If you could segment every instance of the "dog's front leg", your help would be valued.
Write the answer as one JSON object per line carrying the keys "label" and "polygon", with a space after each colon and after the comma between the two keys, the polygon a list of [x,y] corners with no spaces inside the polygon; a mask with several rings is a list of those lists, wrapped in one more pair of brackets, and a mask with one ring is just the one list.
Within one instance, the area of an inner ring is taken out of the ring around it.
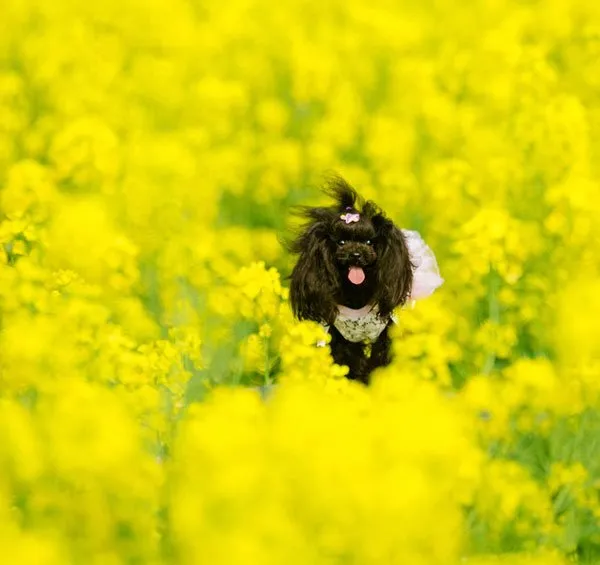
{"label": "dog's front leg", "polygon": [[371,353],[369,361],[370,371],[372,371],[378,368],[388,366],[391,362],[392,358],[391,353],[391,339],[389,335],[389,324],[372,345],[371,349]]}
{"label": "dog's front leg", "polygon": [[333,358],[336,364],[348,366],[349,370],[348,379],[355,380],[367,384],[369,380],[370,367],[370,361],[365,352],[365,345],[362,343],[354,343],[345,339],[335,327],[330,327],[331,336],[332,336],[330,345]]}

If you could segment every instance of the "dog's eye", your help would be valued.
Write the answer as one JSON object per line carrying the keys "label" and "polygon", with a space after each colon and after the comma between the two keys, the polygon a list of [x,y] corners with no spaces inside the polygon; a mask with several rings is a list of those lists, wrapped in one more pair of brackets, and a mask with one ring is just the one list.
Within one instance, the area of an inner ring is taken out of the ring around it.
{"label": "dog's eye", "polygon": [[373,244],[372,240],[368,240],[365,242],[367,245],[371,245],[369,246],[373,245]]}
{"label": "dog's eye", "polygon": [[345,245],[346,241],[344,240],[339,240],[338,243],[338,245],[342,246]]}

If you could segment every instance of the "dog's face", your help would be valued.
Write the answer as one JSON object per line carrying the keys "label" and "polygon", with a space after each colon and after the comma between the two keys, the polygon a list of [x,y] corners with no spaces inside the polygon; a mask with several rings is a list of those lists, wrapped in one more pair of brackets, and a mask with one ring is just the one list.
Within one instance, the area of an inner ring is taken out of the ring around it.
{"label": "dog's face", "polygon": [[389,316],[394,308],[404,303],[409,295],[412,283],[412,269],[403,235],[373,202],[362,202],[354,189],[341,179],[334,179],[328,188],[328,193],[336,200],[332,207],[304,208],[303,215],[309,221],[290,245],[290,250],[300,256],[291,276],[290,300],[297,318],[329,323],[333,323],[339,303],[356,309],[368,304],[377,305],[381,317]]}
{"label": "dog's face", "polygon": [[369,218],[352,210],[347,212],[344,216],[358,219],[348,223],[340,217],[340,221],[334,221],[331,228],[332,244],[332,250],[340,275],[340,287],[347,281],[358,288],[368,284],[367,278],[372,277],[376,268],[378,254],[376,247],[377,232]]}

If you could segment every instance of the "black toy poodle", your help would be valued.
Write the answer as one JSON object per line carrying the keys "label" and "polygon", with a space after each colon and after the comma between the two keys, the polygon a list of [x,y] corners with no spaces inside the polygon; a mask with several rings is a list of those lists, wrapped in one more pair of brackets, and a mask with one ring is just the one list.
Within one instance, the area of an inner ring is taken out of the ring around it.
{"label": "black toy poodle", "polygon": [[291,275],[290,298],[293,311],[298,319],[315,321],[324,325],[331,335],[331,350],[335,363],[349,367],[348,378],[367,384],[374,369],[388,365],[391,360],[391,341],[388,328],[395,322],[394,310],[413,298],[414,277],[417,269],[422,266],[425,278],[421,277],[419,298],[429,294],[442,283],[433,254],[416,232],[399,229],[374,202],[363,200],[343,178],[333,177],[324,189],[335,201],[330,207],[302,207],[299,212],[306,221],[301,230],[288,245],[290,251],[299,256]]}

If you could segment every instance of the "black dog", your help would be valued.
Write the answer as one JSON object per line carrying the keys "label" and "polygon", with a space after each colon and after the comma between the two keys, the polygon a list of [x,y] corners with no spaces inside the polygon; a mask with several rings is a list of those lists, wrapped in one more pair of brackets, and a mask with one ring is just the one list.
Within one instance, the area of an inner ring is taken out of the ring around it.
{"label": "black dog", "polygon": [[371,373],[376,368],[388,365],[391,360],[391,342],[388,332],[393,321],[393,310],[405,303],[410,295],[413,281],[413,269],[404,235],[372,201],[365,202],[345,180],[336,177],[329,182],[326,191],[336,202],[332,207],[303,207],[300,212],[307,221],[298,235],[289,245],[289,251],[300,255],[291,275],[290,299],[294,315],[301,320],[312,320],[327,326],[331,336],[331,350],[335,363],[349,367],[348,378],[368,384]]}

